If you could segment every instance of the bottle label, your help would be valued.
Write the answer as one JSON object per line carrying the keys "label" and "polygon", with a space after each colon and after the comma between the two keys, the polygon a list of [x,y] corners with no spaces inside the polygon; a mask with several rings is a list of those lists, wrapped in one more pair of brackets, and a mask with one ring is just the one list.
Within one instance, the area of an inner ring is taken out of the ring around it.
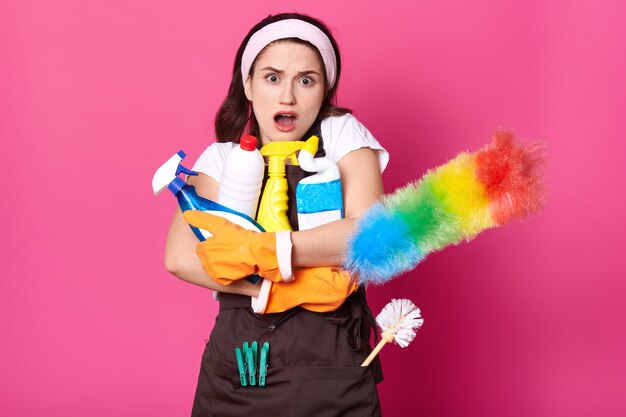
{"label": "bottle label", "polygon": [[340,210],[343,217],[343,204],[340,178],[329,182],[313,184],[298,184],[296,191],[297,209],[297,213],[314,213],[333,210]]}

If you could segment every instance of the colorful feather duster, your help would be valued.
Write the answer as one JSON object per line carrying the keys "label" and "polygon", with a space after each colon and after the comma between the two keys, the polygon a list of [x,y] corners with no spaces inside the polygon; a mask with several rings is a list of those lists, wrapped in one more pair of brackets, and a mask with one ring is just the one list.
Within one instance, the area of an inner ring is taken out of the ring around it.
{"label": "colorful feather duster", "polygon": [[420,180],[395,191],[370,208],[360,219],[355,233],[349,241],[344,267],[357,277],[361,283],[383,284],[398,275],[412,269],[429,254],[450,245],[468,241],[484,230],[505,224],[515,219],[522,219],[541,210],[544,204],[542,179],[538,168],[543,165],[545,145],[540,142],[527,146],[515,143],[512,132],[497,131],[491,144],[474,153],[462,153],[448,163],[426,173]]}

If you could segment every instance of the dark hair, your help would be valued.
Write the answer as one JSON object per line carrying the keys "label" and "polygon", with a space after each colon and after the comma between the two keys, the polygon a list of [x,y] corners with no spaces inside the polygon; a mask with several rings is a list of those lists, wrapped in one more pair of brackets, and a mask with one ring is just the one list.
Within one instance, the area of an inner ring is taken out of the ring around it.
{"label": "dark hair", "polygon": [[[336,57],[336,80],[334,86],[326,92],[318,117],[320,120],[329,116],[351,113],[351,110],[336,106],[336,94],[341,72],[341,60],[337,44],[330,31],[323,22],[312,17],[296,13],[283,13],[274,16],[270,15],[252,28],[241,43],[236,55],[233,67],[232,78],[227,96],[220,107],[216,115],[215,126],[215,131],[218,142],[233,142],[238,143],[247,126],[247,133],[258,136],[259,132],[258,122],[254,116],[250,103],[245,95],[241,71],[242,55],[249,40],[253,34],[262,28],[272,23],[287,19],[298,19],[314,25],[324,32],[328,37],[334,49]],[[285,40],[308,45],[319,54],[317,48],[308,42],[295,38],[289,38]]]}

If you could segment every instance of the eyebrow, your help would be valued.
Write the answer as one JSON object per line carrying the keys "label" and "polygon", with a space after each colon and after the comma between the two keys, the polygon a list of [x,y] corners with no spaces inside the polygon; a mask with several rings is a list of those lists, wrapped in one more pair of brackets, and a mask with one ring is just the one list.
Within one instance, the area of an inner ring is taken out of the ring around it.
{"label": "eyebrow", "polygon": [[[280,70],[273,67],[268,66],[261,69],[261,71],[268,71],[275,72],[280,74],[284,74],[284,70]],[[315,74],[319,76],[321,75],[316,71],[314,70],[308,70],[306,71],[302,71],[298,72],[298,75],[302,75]]]}

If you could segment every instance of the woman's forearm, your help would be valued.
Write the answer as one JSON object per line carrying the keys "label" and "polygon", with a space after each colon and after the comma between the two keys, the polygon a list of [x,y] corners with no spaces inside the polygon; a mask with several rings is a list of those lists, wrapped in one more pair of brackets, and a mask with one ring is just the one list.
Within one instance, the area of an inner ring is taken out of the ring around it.
{"label": "woman's forearm", "polygon": [[356,219],[341,219],[309,230],[294,232],[291,235],[293,247],[292,252],[292,264],[293,268],[302,267],[339,266],[343,261],[347,241],[356,226]]}

